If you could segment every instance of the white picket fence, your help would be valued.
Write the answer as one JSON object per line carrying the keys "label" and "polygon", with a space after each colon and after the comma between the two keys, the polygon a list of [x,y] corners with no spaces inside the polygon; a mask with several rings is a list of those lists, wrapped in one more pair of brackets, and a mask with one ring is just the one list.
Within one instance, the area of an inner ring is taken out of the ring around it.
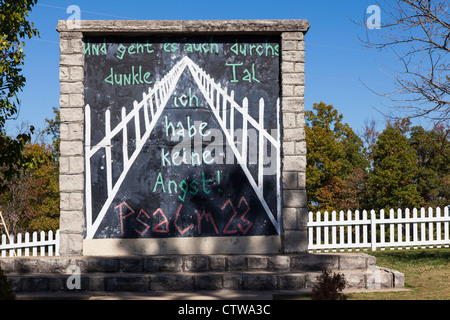
{"label": "white picket fence", "polygon": [[328,252],[345,251],[381,250],[398,248],[415,249],[419,248],[450,247],[450,235],[449,227],[450,221],[449,206],[443,209],[437,208],[424,208],[411,210],[407,209],[390,210],[387,218],[384,210],[380,210],[379,215],[372,209],[369,214],[366,210],[353,212],[349,211],[331,212],[318,213],[309,212],[308,232],[309,240],[308,251],[313,252],[321,251]]}
{"label": "white picket fence", "polygon": [[27,256],[59,256],[59,252],[60,234],[58,229],[55,233],[49,230],[47,237],[44,231],[39,233],[33,232],[30,240],[30,235],[27,231],[23,238],[21,233],[16,234],[18,236],[10,235],[10,241],[8,244],[8,240],[5,234],[2,234],[0,246],[0,255],[3,259],[8,256],[11,257],[18,256],[16,257]]}

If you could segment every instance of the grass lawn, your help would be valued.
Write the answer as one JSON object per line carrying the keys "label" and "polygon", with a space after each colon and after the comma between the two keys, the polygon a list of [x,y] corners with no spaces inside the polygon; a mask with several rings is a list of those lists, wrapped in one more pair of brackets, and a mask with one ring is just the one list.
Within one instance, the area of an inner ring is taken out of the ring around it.
{"label": "grass lawn", "polygon": [[405,276],[405,287],[411,291],[397,292],[373,293],[349,293],[347,296],[349,300],[450,300],[450,248],[443,248],[439,249],[425,249],[395,250],[368,252],[368,254],[375,256],[377,260],[376,266],[385,267],[402,272]]}

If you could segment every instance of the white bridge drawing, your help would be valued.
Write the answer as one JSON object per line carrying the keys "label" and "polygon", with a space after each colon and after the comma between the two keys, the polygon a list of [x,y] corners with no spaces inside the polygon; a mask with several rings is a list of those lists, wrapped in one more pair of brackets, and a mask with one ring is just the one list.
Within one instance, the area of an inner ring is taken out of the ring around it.
{"label": "white bridge drawing", "polygon": [[[259,119],[255,120],[248,113],[248,99],[244,98],[241,105],[235,102],[233,90],[230,94],[218,84],[204,71],[188,57],[184,57],[157,83],[145,93],[141,102],[134,101],[133,109],[127,114],[124,106],[121,111],[121,122],[111,129],[110,110],[105,111],[105,137],[94,146],[90,146],[91,138],[91,115],[89,103],[85,107],[85,161],[86,239],[92,239],[97,231],[128,172],[151,134],[177,85],[179,79],[187,67],[216,118],[237,160],[272,224],[280,235],[281,231],[281,204],[280,167],[276,171],[276,184],[277,212],[273,213],[267,204],[264,195],[263,183],[264,173],[264,142],[271,143],[276,152],[277,166],[280,166],[281,156],[279,107],[279,99],[277,99],[276,111],[277,117],[277,136],[273,137],[264,127],[264,99],[259,99]],[[95,219],[92,211],[91,158],[104,147],[106,166],[106,176],[107,198]],[[249,149],[247,135],[249,124],[258,131],[258,176],[256,182],[247,166]],[[122,134],[122,142],[123,170],[117,180],[113,184],[112,171],[112,140],[117,134]],[[234,142],[234,109],[242,115],[242,141]],[[129,156],[128,149],[127,123],[134,121],[136,144],[135,150]],[[141,110],[144,115],[145,132],[141,135]],[[227,120],[227,107],[232,110]],[[275,190],[269,190],[272,194]]]}

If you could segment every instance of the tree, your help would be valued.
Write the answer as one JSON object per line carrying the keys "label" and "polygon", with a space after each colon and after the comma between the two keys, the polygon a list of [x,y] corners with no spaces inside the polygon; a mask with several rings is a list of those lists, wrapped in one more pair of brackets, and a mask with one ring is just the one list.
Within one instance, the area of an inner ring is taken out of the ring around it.
{"label": "tree", "polygon": [[51,137],[52,140],[53,154],[57,162],[59,161],[60,151],[60,112],[58,108],[54,107],[53,108],[54,119],[45,119],[47,126],[41,133],[41,136],[47,135]]}
{"label": "tree", "polygon": [[25,147],[24,152],[24,156],[27,160],[28,166],[20,168],[17,175],[7,181],[6,184],[7,188],[0,194],[0,208],[5,214],[5,219],[10,230],[13,233],[29,231],[40,231],[57,230],[59,223],[59,175],[57,163],[53,155],[52,148],[44,144],[34,144],[28,143]]}
{"label": "tree", "polygon": [[352,210],[360,208],[364,186],[364,176],[367,163],[362,151],[363,147],[362,141],[353,131],[348,124],[342,122],[343,116],[331,105],[322,102],[313,106],[313,111],[305,111],[306,121],[306,140],[308,149],[306,174],[308,198],[308,206],[310,210],[335,210],[339,208]]}
{"label": "tree", "polygon": [[5,189],[6,182],[14,176],[16,176],[24,161],[22,151],[26,143],[30,141],[34,129],[31,125],[29,131],[19,134],[15,139],[7,136],[4,129],[6,120],[14,117],[17,113],[19,104],[18,93],[25,86],[25,78],[21,73],[21,67],[24,63],[24,57],[23,48],[25,45],[24,39],[39,35],[38,31],[34,28],[33,24],[26,20],[29,12],[37,0],[0,0],[0,179],[0,192]]}
{"label": "tree", "polygon": [[38,36],[38,31],[34,27],[33,23],[27,21],[28,15],[32,8],[37,2],[37,0],[0,0],[0,132],[3,132],[5,121],[14,116],[17,112],[19,104],[18,93],[24,87],[26,79],[21,73],[21,67],[24,63],[25,55],[23,51],[25,44],[24,38],[30,39],[34,36]]}
{"label": "tree", "polygon": [[418,168],[416,181],[418,190],[421,196],[424,200],[423,206],[438,207],[449,205],[450,195],[450,128],[439,125],[433,128],[433,130],[427,131],[421,126],[412,127],[410,131],[410,143],[416,152]]}
{"label": "tree", "polygon": [[385,0],[381,6],[382,22],[381,30],[374,29],[372,33],[367,32],[367,38],[363,42],[367,47],[380,49],[390,48],[398,58],[399,70],[395,71],[394,82],[397,88],[394,92],[384,94],[394,101],[397,109],[406,111],[409,117],[426,117],[437,120],[445,121],[450,119],[450,63],[449,59],[450,45],[450,12],[447,0]]}
{"label": "tree", "polygon": [[59,204],[60,200],[59,187],[59,114],[58,109],[54,109],[55,118],[50,120],[46,119],[48,126],[40,135],[48,134],[52,136],[53,145],[42,143],[41,144],[28,142],[24,147],[20,154],[23,159],[21,165],[13,164],[18,173],[3,182],[5,187],[0,194],[0,209],[4,212],[6,221],[9,228],[12,233],[31,231],[41,231],[56,230],[59,225]]}
{"label": "tree", "polygon": [[372,152],[373,161],[372,168],[367,179],[367,188],[368,204],[370,208],[375,210],[397,208],[409,208],[420,207],[423,202],[423,198],[419,194],[416,183],[416,178],[418,171],[415,151],[410,144],[401,126],[388,125],[379,136]]}
{"label": "tree", "polygon": [[15,138],[10,137],[5,134],[0,133],[0,192],[4,191],[7,186],[7,182],[11,179],[19,174],[20,168],[25,165],[26,160],[23,154],[23,150],[26,144],[31,140],[31,136],[35,128],[31,127],[29,132],[21,133]]}

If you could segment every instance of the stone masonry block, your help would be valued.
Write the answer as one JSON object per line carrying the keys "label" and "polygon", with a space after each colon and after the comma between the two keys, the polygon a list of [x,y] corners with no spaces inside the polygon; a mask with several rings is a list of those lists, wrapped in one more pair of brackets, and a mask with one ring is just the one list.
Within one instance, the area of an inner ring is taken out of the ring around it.
{"label": "stone masonry block", "polygon": [[70,41],[70,45],[73,53],[83,53],[83,40],[81,38],[77,38],[75,39],[71,39]]}
{"label": "stone masonry block", "polygon": [[306,199],[306,190],[302,189],[304,190],[284,190],[283,194],[284,206],[287,208],[292,207],[290,208],[302,207],[306,207],[307,203]]}
{"label": "stone masonry block", "polygon": [[70,107],[73,108],[78,108],[83,109],[85,105],[84,102],[84,94],[82,93],[73,93],[69,95],[70,103]]}
{"label": "stone masonry block", "polygon": [[298,271],[314,271],[321,272],[324,268],[334,270],[339,270],[339,258],[337,255],[317,254],[308,254],[304,255],[294,256],[291,260],[293,270]]}
{"label": "stone masonry block", "polygon": [[289,171],[291,172],[284,172],[282,173],[283,189],[297,189],[298,185],[298,177],[297,175],[298,173],[294,171]]}
{"label": "stone masonry block", "polygon": [[306,274],[289,274],[285,275],[280,275],[279,278],[279,289],[284,290],[301,289],[306,287]]}
{"label": "stone masonry block", "polygon": [[303,40],[304,38],[304,33],[302,32],[283,32],[281,35],[282,40]]}
{"label": "stone masonry block", "polygon": [[281,44],[282,50],[282,51],[286,51],[297,50],[298,48],[298,44],[297,46],[298,40],[282,40]]}
{"label": "stone masonry block", "polygon": [[210,267],[212,271],[224,271],[226,268],[226,260],[227,260],[225,256],[210,256]]}
{"label": "stone masonry block", "polygon": [[60,97],[59,101],[60,109],[67,108],[71,105],[70,104],[69,95],[67,94],[61,94]]}
{"label": "stone masonry block", "polygon": [[283,150],[283,154],[286,155],[294,155],[295,153],[295,141],[283,141],[282,146]]}
{"label": "stone masonry block", "polygon": [[349,269],[349,270],[362,269],[366,269],[367,267],[366,257],[362,255],[343,255],[341,256],[340,257],[340,270],[344,270]]}
{"label": "stone masonry block", "polygon": [[252,256],[247,258],[247,262],[248,268],[249,271],[254,270],[267,270],[268,268],[268,261],[267,257],[264,257]]}
{"label": "stone masonry block", "polygon": [[294,67],[294,72],[299,72],[304,73],[305,69],[305,63],[303,62],[295,62]]}
{"label": "stone masonry block", "polygon": [[305,92],[305,86],[303,85],[296,85],[294,88],[294,95],[296,96],[303,97]]}
{"label": "stone masonry block", "polygon": [[81,211],[83,210],[83,206],[84,202],[83,199],[83,195],[80,191],[79,193],[61,193],[60,200],[60,207],[62,211],[80,210]]}
{"label": "stone masonry block", "polygon": [[294,96],[294,92],[295,86],[293,85],[282,85],[282,93],[283,97]]}
{"label": "stone masonry block", "polygon": [[281,70],[283,73],[288,72],[295,72],[295,62],[283,61],[281,64]]}
{"label": "stone masonry block", "polygon": [[304,51],[296,50],[294,51],[282,51],[282,61],[305,62],[305,53]]}
{"label": "stone masonry block", "polygon": [[304,98],[302,97],[285,97],[282,99],[283,113],[287,112],[291,113],[292,112],[298,113],[299,112],[303,113],[304,109]]}
{"label": "stone masonry block", "polygon": [[218,274],[197,274],[193,276],[193,286],[195,290],[219,290],[223,288],[223,279],[222,275]]}
{"label": "stone masonry block", "polygon": [[298,229],[302,230],[306,230],[307,229],[308,219],[308,209],[306,208],[298,208],[297,215],[297,223]]}
{"label": "stone masonry block", "polygon": [[159,271],[168,272],[181,272],[183,269],[183,260],[181,256],[162,256],[160,257],[154,257],[146,258],[144,262],[144,270],[148,272],[155,272]]}
{"label": "stone masonry block", "polygon": [[307,252],[308,247],[307,232],[302,230],[287,230],[282,234],[283,242],[282,240],[283,246],[283,253],[300,253]]}
{"label": "stone masonry block", "polygon": [[277,271],[289,271],[290,269],[290,256],[282,255],[275,255],[269,257],[269,266],[270,270]]}
{"label": "stone masonry block", "polygon": [[300,141],[305,139],[305,132],[303,128],[295,127],[297,128],[285,128],[283,131],[283,141]]}
{"label": "stone masonry block", "polygon": [[298,175],[298,184],[297,184],[299,188],[306,188],[306,176],[305,172],[299,172]]}
{"label": "stone masonry block", "polygon": [[69,174],[77,174],[84,173],[84,158],[81,156],[75,156],[69,158]]}
{"label": "stone masonry block", "polygon": [[84,136],[83,128],[82,124],[78,122],[74,122],[68,123],[61,122],[60,127],[60,134],[66,138],[64,142],[65,144],[66,142],[65,148],[71,148],[64,151],[67,151],[71,153],[68,153],[63,153],[67,155],[80,154],[82,153],[72,153],[73,152],[80,152],[80,150],[75,151],[73,148],[77,148],[76,141],[73,140],[79,140],[82,144],[81,140],[83,140]]}
{"label": "stone masonry block", "polygon": [[61,82],[60,85],[60,90],[61,94],[79,93],[84,91],[84,87],[82,82],[80,81],[76,82]]}
{"label": "stone masonry block", "polygon": [[243,283],[242,275],[229,273],[230,274],[225,274],[223,277],[223,288],[226,289],[233,290],[237,290],[242,289],[242,281]]}
{"label": "stone masonry block", "polygon": [[245,257],[243,256],[229,256],[228,259],[228,270],[231,271],[241,271],[246,270],[246,264]]}
{"label": "stone masonry block", "polygon": [[60,174],[60,192],[72,192],[83,191],[84,189],[84,175],[82,174],[68,175],[64,174]]}
{"label": "stone masonry block", "polygon": [[304,112],[298,112],[300,113],[296,113],[296,122],[298,126],[303,127],[304,127],[305,123],[305,117]]}
{"label": "stone masonry block", "polygon": [[204,256],[194,256],[192,257],[186,257],[184,260],[184,270],[187,271],[197,272],[200,271],[209,271],[210,267],[209,266],[209,261],[208,257]]}
{"label": "stone masonry block", "polygon": [[306,145],[306,141],[304,140],[302,141],[296,141],[295,143],[295,147],[294,154],[299,155],[306,155],[307,151]]}
{"label": "stone masonry block", "polygon": [[78,66],[83,67],[84,62],[84,58],[83,54],[62,54],[60,57],[60,66]]}
{"label": "stone masonry block", "polygon": [[[79,31],[70,31],[68,32],[62,31],[58,34],[60,34],[60,41],[63,40],[68,40],[70,41],[72,39],[82,39],[83,37],[83,32]],[[58,25],[60,22],[66,24],[68,22],[65,20],[61,21],[60,21],[59,20]]]}
{"label": "stone masonry block", "polygon": [[[69,68],[70,67],[65,66],[61,66],[59,72],[59,77],[60,81],[68,81],[70,79]],[[292,68],[293,70],[293,65]]]}
{"label": "stone masonry block", "polygon": [[304,170],[306,167],[306,156],[297,156],[285,155],[283,159],[283,170],[288,171],[293,171]]}
{"label": "stone masonry block", "polygon": [[284,112],[282,116],[283,120],[283,128],[295,128],[296,126],[296,115],[297,114],[293,113]]}
{"label": "stone masonry block", "polygon": [[[69,140],[62,140],[60,144],[61,155],[62,154],[66,156],[70,156],[83,155],[83,142],[80,140],[71,141]],[[64,135],[67,139],[68,136]]]}
{"label": "stone masonry block", "polygon": [[150,276],[150,290],[153,291],[193,291],[193,278],[191,275],[171,274],[156,274]]}
{"label": "stone masonry block", "polygon": [[275,289],[277,284],[277,280],[275,275],[271,274],[244,274],[242,278],[243,278],[242,288],[244,289],[255,290],[268,290]]}
{"label": "stone masonry block", "polygon": [[81,255],[82,253],[83,234],[73,233],[69,233],[64,231],[60,228],[61,232],[60,233],[60,255],[63,256],[74,256]]}
{"label": "stone masonry block", "polygon": [[70,80],[73,81],[83,81],[84,77],[84,70],[83,66],[72,66],[69,68],[70,72]]}
{"label": "stone masonry block", "polygon": [[283,208],[283,230],[296,230],[298,227],[297,220],[297,208]]}
{"label": "stone masonry block", "polygon": [[304,73],[298,72],[294,73],[287,73],[283,74],[282,84],[285,85],[304,85],[304,77],[305,77]]}
{"label": "stone masonry block", "polygon": [[59,47],[60,49],[60,53],[63,54],[68,54],[72,53],[71,47],[70,44],[70,40],[66,39],[60,39]]}
{"label": "stone masonry block", "polygon": [[59,160],[59,167],[60,173],[65,174],[70,174],[70,162],[69,157],[60,157]]}
{"label": "stone masonry block", "polygon": [[116,275],[105,278],[106,291],[141,291],[139,292],[147,291],[149,287],[149,277],[145,275],[129,275],[119,276]]}
{"label": "stone masonry block", "polygon": [[[82,229],[83,231],[84,221],[84,215],[82,211],[82,210],[73,211],[69,211],[63,210],[61,207],[60,228],[60,229],[67,233],[76,233],[81,232]],[[70,199],[69,202],[70,204]]]}
{"label": "stone masonry block", "polygon": [[[66,107],[68,108],[61,108],[60,113],[61,122],[64,123],[75,122],[80,123],[80,126],[84,118],[83,109],[81,108],[72,108]],[[69,97],[68,94],[67,97]]]}

